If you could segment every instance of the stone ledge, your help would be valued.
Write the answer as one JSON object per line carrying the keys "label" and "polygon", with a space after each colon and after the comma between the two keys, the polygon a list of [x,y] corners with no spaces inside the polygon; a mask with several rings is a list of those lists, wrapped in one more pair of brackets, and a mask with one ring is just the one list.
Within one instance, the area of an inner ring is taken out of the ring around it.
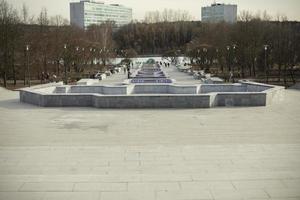
{"label": "stone ledge", "polygon": [[[85,107],[108,108],[200,108],[244,106],[248,107],[253,106],[265,106],[277,101],[281,101],[283,97],[284,88],[279,86],[263,85],[244,82],[235,84],[197,85],[175,85],[171,84],[163,85],[148,84],[144,85],[112,86],[103,86],[99,85],[85,86],[63,86],[59,84],[56,88],[50,84],[45,87],[27,88],[20,91],[20,100],[23,102],[46,107]],[[213,92],[203,93],[205,87],[209,88]],[[254,87],[250,90],[258,90],[258,92],[248,91],[247,87]]]}

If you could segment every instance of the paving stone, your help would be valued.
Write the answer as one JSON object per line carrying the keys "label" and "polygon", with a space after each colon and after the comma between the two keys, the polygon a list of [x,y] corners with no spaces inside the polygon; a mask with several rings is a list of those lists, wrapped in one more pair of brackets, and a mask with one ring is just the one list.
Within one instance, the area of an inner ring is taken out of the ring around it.
{"label": "paving stone", "polygon": [[20,187],[20,191],[27,192],[46,192],[51,191],[55,192],[62,191],[70,191],[70,193],[73,189],[74,183],[70,183],[52,182],[40,182],[30,183],[31,182],[23,184],[21,188]]}
{"label": "paving stone", "polygon": [[13,181],[7,182],[2,182],[0,178],[1,183],[0,181],[0,192],[18,191],[19,191],[19,190],[24,183],[22,182],[11,182]]}
{"label": "paving stone", "polygon": [[229,181],[193,181],[191,182],[180,182],[181,187],[183,190],[188,189],[186,190],[191,189],[195,190],[200,189],[234,189],[234,188],[231,182]]}
{"label": "paving stone", "polygon": [[46,192],[44,197],[43,200],[100,200],[100,192]]}
{"label": "paving stone", "polygon": [[144,182],[140,183],[128,183],[128,191],[167,191],[176,190],[180,190],[180,186],[178,182]]}
{"label": "paving stone", "polygon": [[242,180],[240,181],[232,181],[233,184],[235,188],[240,189],[258,189],[273,188],[277,188],[281,189],[286,188],[280,180]]}
{"label": "paving stone", "polygon": [[300,179],[285,179],[287,180],[282,180],[283,183],[286,187],[291,188],[300,188]]}
{"label": "paving stone", "polygon": [[266,189],[266,191],[272,199],[273,198],[299,198],[300,200],[300,192],[299,188],[294,188],[292,189]]}
{"label": "paving stone", "polygon": [[155,200],[155,193],[151,191],[141,191],[131,192],[127,191],[129,192],[102,192],[101,195],[101,200],[142,200],[140,199],[147,200]]}
{"label": "paving stone", "polygon": [[183,200],[188,199],[193,200],[191,199],[207,200],[214,199],[209,191],[209,190],[183,190],[179,191],[158,191],[157,194],[157,200]]}
{"label": "paving stone", "polygon": [[0,192],[0,200],[43,200],[45,195],[45,193],[41,192]]}
{"label": "paving stone", "polygon": [[76,183],[74,187],[73,191],[126,191],[127,189],[127,183],[104,183],[91,182],[87,183]]}
{"label": "paving stone", "polygon": [[233,200],[238,199],[265,199],[269,198],[268,194],[263,190],[253,189],[241,190],[223,189],[212,189],[212,194],[215,200],[228,199],[228,200],[231,199]]}
{"label": "paving stone", "polygon": [[190,181],[192,180],[190,175],[180,174],[159,174],[159,175],[156,173],[152,174],[145,174],[147,175],[142,174],[141,177],[141,181],[146,182],[155,182],[162,181],[160,182],[177,181]]}

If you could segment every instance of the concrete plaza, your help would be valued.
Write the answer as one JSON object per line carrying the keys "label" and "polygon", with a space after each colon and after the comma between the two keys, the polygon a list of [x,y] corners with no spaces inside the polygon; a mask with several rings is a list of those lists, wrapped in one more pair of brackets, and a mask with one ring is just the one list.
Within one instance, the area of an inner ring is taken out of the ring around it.
{"label": "concrete plaza", "polygon": [[[18,93],[0,89],[0,200],[149,200],[266,200],[300,200],[300,90],[286,90],[285,101],[266,107],[238,108],[188,109],[159,109],[119,110],[87,108],[41,108],[19,102]],[[189,83],[195,81],[190,77],[171,68],[168,72],[179,81]],[[109,78],[105,82],[118,82],[126,77],[122,73]]]}

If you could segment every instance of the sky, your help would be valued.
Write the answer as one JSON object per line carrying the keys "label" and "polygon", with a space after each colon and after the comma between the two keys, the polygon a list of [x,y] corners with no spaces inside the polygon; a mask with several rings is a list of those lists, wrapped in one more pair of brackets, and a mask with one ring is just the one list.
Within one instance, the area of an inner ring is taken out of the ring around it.
{"label": "sky", "polygon": [[[124,5],[133,9],[133,19],[140,20],[144,18],[146,12],[149,11],[164,10],[165,8],[177,10],[187,10],[192,16],[194,20],[201,20],[201,7],[209,5],[215,1],[213,0],[101,0],[104,2],[109,4],[111,3],[115,3]],[[265,9],[271,16],[275,16],[279,14],[287,16],[289,20],[295,20],[300,21],[300,0],[221,0],[217,3],[229,3],[238,5],[238,13],[244,10],[247,10],[255,13],[259,11],[263,12]],[[49,16],[60,15],[69,20],[69,3],[75,0],[6,0],[16,8],[21,9],[23,2],[27,5],[31,14],[37,16],[43,7],[47,8]]]}

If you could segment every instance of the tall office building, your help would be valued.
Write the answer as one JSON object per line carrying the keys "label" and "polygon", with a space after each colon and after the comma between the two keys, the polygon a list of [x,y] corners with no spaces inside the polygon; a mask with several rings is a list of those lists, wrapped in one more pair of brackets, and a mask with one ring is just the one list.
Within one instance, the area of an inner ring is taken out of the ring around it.
{"label": "tall office building", "polygon": [[232,23],[236,23],[237,19],[237,5],[231,5],[214,3],[210,6],[204,7],[202,7],[202,14],[201,12],[203,22],[210,22],[215,23],[225,21],[223,22]]}
{"label": "tall office building", "polygon": [[70,19],[71,25],[75,25],[85,29],[89,26],[93,24],[99,24],[103,23],[107,21],[114,21],[116,26],[119,27],[128,24],[132,21],[132,9],[118,4],[104,4],[103,2],[99,2],[92,0],[80,0],[80,2],[74,2],[70,3]]}

